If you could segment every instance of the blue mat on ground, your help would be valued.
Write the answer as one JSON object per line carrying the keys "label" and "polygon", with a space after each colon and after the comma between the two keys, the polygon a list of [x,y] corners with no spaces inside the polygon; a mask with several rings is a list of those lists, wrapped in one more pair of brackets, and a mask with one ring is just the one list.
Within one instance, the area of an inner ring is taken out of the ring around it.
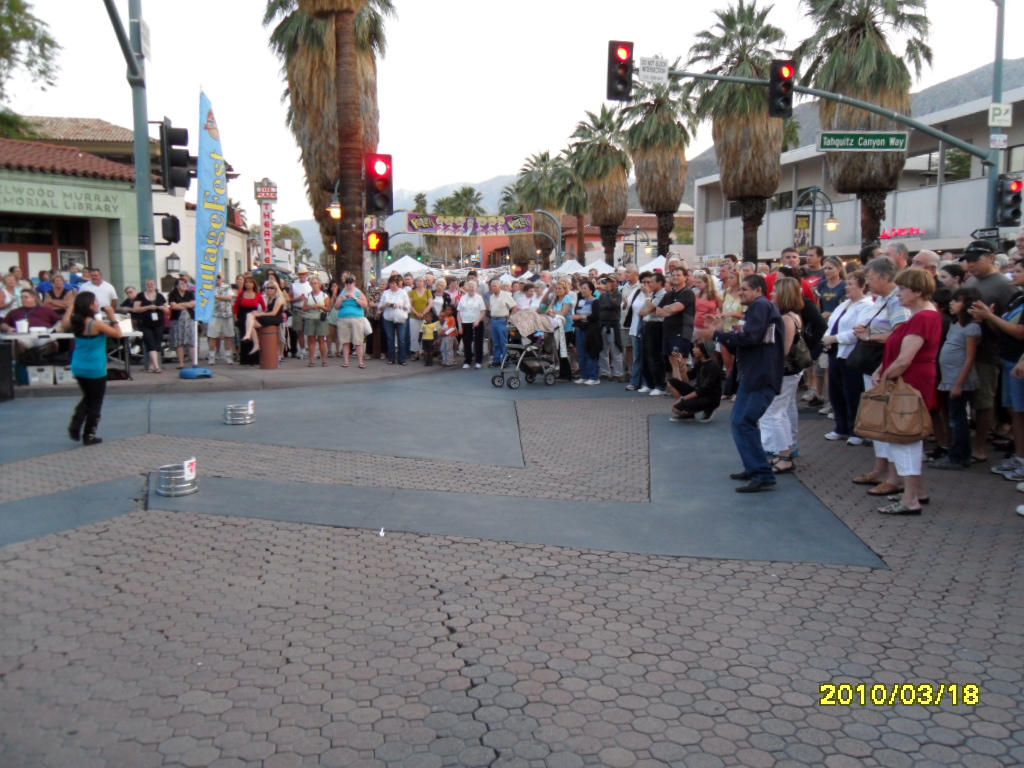
{"label": "blue mat on ground", "polygon": [[137,507],[137,501],[144,496],[143,481],[139,476],[131,476],[71,490],[7,503],[0,505],[0,546],[7,545],[109,519],[134,511]]}

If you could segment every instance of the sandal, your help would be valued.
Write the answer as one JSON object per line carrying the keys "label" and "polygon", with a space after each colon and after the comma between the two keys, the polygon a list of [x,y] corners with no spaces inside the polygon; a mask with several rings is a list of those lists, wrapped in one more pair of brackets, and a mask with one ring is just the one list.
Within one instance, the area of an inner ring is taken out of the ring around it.
{"label": "sandal", "polygon": [[904,489],[887,482],[884,482],[867,491],[867,494],[873,496],[887,496],[898,493],[902,493]]}
{"label": "sandal", "polygon": [[366,367],[366,365],[361,363],[357,366],[361,369],[365,369]]}
{"label": "sandal", "polygon": [[[900,501],[902,498],[902,494],[892,494],[894,495],[887,496],[887,500],[892,501]],[[930,497],[919,497],[918,502],[923,505],[926,505],[930,503]]]}
{"label": "sandal", "polygon": [[[795,469],[795,463],[791,457],[779,457],[772,468],[772,472],[777,475],[794,473]],[[781,467],[779,465],[784,463],[789,465]]]}
{"label": "sandal", "polygon": [[882,481],[873,475],[873,473],[869,472],[852,480],[853,484],[868,485],[876,485]]}
{"label": "sandal", "polygon": [[308,367],[315,367],[315,363],[314,362],[310,362],[308,365]]}
{"label": "sandal", "polygon": [[341,367],[349,367],[349,364],[347,363],[343,363],[342,362]]}
{"label": "sandal", "polygon": [[922,511],[920,507],[916,508],[911,508],[900,502],[876,509],[878,513],[887,515],[910,516],[914,516],[921,515]]}
{"label": "sandal", "polygon": [[322,362],[322,367],[326,367],[328,366],[327,362]]}

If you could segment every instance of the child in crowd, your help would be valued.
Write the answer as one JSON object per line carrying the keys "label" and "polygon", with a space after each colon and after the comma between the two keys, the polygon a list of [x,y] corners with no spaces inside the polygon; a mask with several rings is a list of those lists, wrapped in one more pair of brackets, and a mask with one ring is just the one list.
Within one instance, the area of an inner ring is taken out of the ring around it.
{"label": "child in crowd", "polygon": [[979,387],[979,378],[975,368],[976,355],[982,332],[981,326],[973,320],[967,311],[975,302],[981,300],[981,294],[978,289],[972,287],[956,289],[949,305],[949,312],[952,322],[939,356],[941,379],[939,391],[948,393],[948,410],[952,436],[947,455],[929,462],[930,467],[938,469],[963,470],[971,465],[971,438],[968,420],[967,407],[973,392]]}
{"label": "child in crowd", "polygon": [[441,347],[442,367],[449,367],[454,364],[455,345],[457,340],[457,327],[455,317],[455,313],[452,305],[445,305],[442,310],[440,324],[442,336]]}
{"label": "child in crowd", "polygon": [[424,316],[420,331],[420,339],[423,358],[425,366],[432,366],[434,358],[434,349],[435,341],[440,329],[440,324],[437,319],[432,308],[429,308]]}

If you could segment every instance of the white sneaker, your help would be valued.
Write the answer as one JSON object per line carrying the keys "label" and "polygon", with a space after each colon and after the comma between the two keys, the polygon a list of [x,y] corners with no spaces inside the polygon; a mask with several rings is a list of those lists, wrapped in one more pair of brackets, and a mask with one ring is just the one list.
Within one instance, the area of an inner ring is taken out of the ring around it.
{"label": "white sneaker", "polygon": [[843,440],[848,438],[848,436],[840,434],[833,430],[824,436],[826,440],[833,441]]}
{"label": "white sneaker", "polygon": [[665,394],[665,393],[660,390],[656,388],[655,388],[651,390],[650,389],[649,395],[652,396],[661,396]]}
{"label": "white sneaker", "polygon": [[996,474],[1007,475],[1012,474],[1024,466],[1024,461],[1015,455],[1000,464],[991,468],[991,472]]}
{"label": "white sneaker", "polygon": [[1019,515],[1024,516],[1024,505],[1023,505],[1016,507],[1017,514]]}
{"label": "white sneaker", "polygon": [[832,405],[828,404],[822,408],[818,412],[819,414],[825,416],[829,416],[833,414],[833,410]]}
{"label": "white sneaker", "polygon": [[479,363],[478,363],[473,366],[477,369],[479,369],[481,368],[481,364]]}
{"label": "white sneaker", "polygon": [[597,379],[592,379],[584,382],[587,385],[599,385],[601,382]]}
{"label": "white sneaker", "polygon": [[208,365],[212,365],[216,363],[216,356],[214,353],[210,353],[209,355],[208,353],[207,361]]}
{"label": "white sneaker", "polygon": [[1024,492],[1024,482],[1020,482],[1022,483],[1018,483],[1016,487],[1018,491],[1023,492]]}
{"label": "white sneaker", "polygon": [[865,441],[863,438],[856,436],[851,436],[846,441],[848,445],[854,446],[858,446],[863,445]]}
{"label": "white sneaker", "polygon": [[224,355],[224,363],[228,365],[232,365],[234,361],[232,355],[228,353]]}
{"label": "white sneaker", "polygon": [[462,366],[463,369],[469,369],[470,367],[471,366],[467,363]]}
{"label": "white sneaker", "polygon": [[647,393],[651,392],[651,389],[645,385],[637,389],[636,391],[640,393]]}
{"label": "white sneaker", "polygon": [[626,391],[634,391],[638,388],[631,384],[627,384],[625,388]]}
{"label": "white sneaker", "polygon": [[589,381],[584,379],[580,378],[574,380],[573,383],[578,385],[585,384]]}

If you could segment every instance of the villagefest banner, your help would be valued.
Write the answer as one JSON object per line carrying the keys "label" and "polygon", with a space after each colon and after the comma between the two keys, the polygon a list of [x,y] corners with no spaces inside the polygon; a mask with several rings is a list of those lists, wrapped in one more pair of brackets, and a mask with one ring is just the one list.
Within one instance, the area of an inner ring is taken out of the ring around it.
{"label": "villagefest banner", "polygon": [[196,247],[197,261],[195,318],[197,322],[209,323],[213,320],[217,276],[226,235],[228,202],[226,170],[219,133],[210,101],[202,91],[200,97],[200,134],[197,167],[198,190],[196,228]]}

